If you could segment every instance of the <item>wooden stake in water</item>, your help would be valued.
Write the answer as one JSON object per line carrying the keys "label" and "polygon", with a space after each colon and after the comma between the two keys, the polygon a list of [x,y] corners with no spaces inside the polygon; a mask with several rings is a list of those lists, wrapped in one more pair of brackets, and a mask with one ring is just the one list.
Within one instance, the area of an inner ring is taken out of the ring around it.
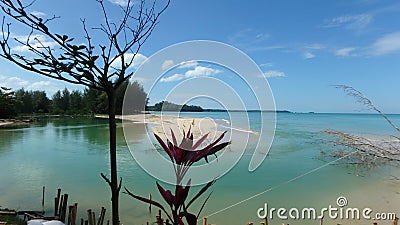
{"label": "wooden stake in water", "polygon": [[393,225],[398,225],[398,220],[400,219],[396,217],[393,221]]}
{"label": "wooden stake in water", "polygon": [[268,223],[267,216],[266,216],[263,221],[264,222],[260,222],[260,224],[264,225],[268,225]]}
{"label": "wooden stake in water", "polygon": [[207,217],[204,217],[203,220],[203,225],[207,225]]}
{"label": "wooden stake in water", "polygon": [[44,208],[44,206],[45,202],[44,204],[45,200],[45,186],[43,186],[42,193],[42,213],[44,214],[45,213]]}
{"label": "wooden stake in water", "polygon": [[57,191],[57,196],[55,198],[55,207],[54,216],[58,216],[60,215],[59,212],[60,199],[61,195],[61,191],[60,187]]}
{"label": "wooden stake in water", "polygon": [[[149,206],[149,213],[151,214],[152,209],[151,208],[152,204],[150,203]],[[152,196],[150,192],[149,197],[150,202],[151,200],[152,200]]]}

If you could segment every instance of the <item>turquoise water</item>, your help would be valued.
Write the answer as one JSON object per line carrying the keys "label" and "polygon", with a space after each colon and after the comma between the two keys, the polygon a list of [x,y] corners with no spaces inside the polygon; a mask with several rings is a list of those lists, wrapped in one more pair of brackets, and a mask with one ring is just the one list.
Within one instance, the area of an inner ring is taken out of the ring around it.
{"label": "turquoise water", "polygon": [[[251,155],[250,148],[236,166],[212,186],[213,194],[201,216],[209,215],[209,222],[219,224],[245,224],[249,221],[259,222],[255,212],[266,203],[272,207],[314,207],[318,208],[336,204],[336,199],[340,196],[346,196],[350,206],[369,207],[382,212],[393,211],[399,214],[400,203],[399,182],[391,180],[391,175],[399,175],[398,168],[384,167],[368,171],[354,169],[341,164],[323,166],[327,163],[320,159],[320,151],[331,149],[317,140],[329,138],[320,132],[327,129],[380,137],[397,134],[379,115],[365,114],[308,114],[278,113],[276,135],[270,152],[263,164],[254,173],[247,170]],[[56,191],[59,186],[72,197],[70,203],[79,202],[78,208],[83,214],[88,207],[98,211],[102,205],[109,208],[110,195],[108,187],[100,177],[101,172],[108,173],[108,127],[107,120],[66,118],[39,121],[28,128],[9,130],[0,130],[0,206],[21,209],[41,209],[41,188],[46,185],[46,211],[51,212]],[[155,180],[141,169],[133,159],[123,137],[122,127],[118,125],[118,158],[119,174],[124,180],[123,184],[131,191],[144,196],[152,193],[154,199],[162,201],[155,187]],[[154,218],[155,214],[149,215],[148,206],[121,193],[121,219],[124,224],[142,224]],[[147,134],[143,132],[145,124],[131,124],[138,132],[133,135],[135,149],[152,150],[152,146],[146,145]],[[208,113],[182,113],[181,116],[196,117],[207,117],[216,119],[223,125],[229,118],[227,114],[222,112]],[[253,112],[248,114],[252,130],[260,130],[259,113]],[[280,224],[284,222],[292,224],[318,224],[317,221],[302,220],[294,221],[282,221],[274,219],[271,224]],[[327,224],[365,224],[355,221],[327,221]],[[248,118],[243,113],[234,112],[230,115],[235,118]],[[389,115],[395,124],[400,124],[400,115]],[[246,201],[244,200],[257,194],[259,195]],[[228,207],[243,200],[243,202],[232,207]],[[378,224],[391,224],[387,221]],[[238,154],[232,151],[227,154]]]}

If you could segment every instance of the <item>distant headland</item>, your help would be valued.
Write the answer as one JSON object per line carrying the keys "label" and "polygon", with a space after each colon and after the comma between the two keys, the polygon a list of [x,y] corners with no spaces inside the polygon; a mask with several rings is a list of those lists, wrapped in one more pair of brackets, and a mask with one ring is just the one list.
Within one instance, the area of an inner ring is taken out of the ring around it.
{"label": "distant headland", "polygon": [[211,109],[203,108],[203,107],[196,105],[190,105],[184,104],[182,105],[166,101],[162,101],[158,103],[157,103],[152,106],[148,106],[146,107],[146,111],[159,111],[180,112],[244,112],[242,111],[251,112],[268,112],[287,113],[293,113],[293,112],[286,110],[243,110]]}

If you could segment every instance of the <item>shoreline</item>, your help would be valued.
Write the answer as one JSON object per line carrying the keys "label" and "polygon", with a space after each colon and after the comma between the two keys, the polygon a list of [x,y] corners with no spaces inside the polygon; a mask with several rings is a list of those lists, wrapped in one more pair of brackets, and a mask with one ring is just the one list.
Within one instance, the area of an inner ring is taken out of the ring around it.
{"label": "shoreline", "polygon": [[[150,114],[136,114],[134,115],[117,115],[116,118],[122,120],[122,123],[137,123],[152,124],[151,130],[163,139],[167,138],[171,140],[172,136],[170,131],[172,130],[178,140],[182,138],[183,134],[183,131],[188,132],[190,128],[190,130],[193,134],[194,140],[199,139],[206,134],[208,134],[208,139],[214,139],[221,135],[224,132],[217,129],[219,125],[213,120],[209,118],[183,117],[174,116],[170,115]],[[105,119],[108,118],[108,115],[95,115],[96,118],[101,118]]]}
{"label": "shoreline", "polygon": [[30,121],[26,121],[14,119],[0,119],[0,129],[4,129],[17,128],[25,127],[30,125]]}

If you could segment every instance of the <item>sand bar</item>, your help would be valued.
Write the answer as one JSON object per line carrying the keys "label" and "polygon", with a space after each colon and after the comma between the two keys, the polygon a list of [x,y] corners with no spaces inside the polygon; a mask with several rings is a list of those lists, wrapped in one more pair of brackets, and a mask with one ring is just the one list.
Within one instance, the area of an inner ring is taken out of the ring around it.
{"label": "sand bar", "polygon": [[[195,140],[200,138],[204,135],[208,133],[208,140],[212,140],[217,138],[223,132],[217,130],[217,123],[213,119],[209,118],[200,118],[180,117],[171,115],[149,114],[137,114],[133,115],[122,115],[116,116],[117,119],[122,119],[126,123],[132,122],[133,123],[140,123],[153,124],[151,130],[158,135],[163,139],[167,138],[171,140],[171,129],[174,133],[178,140],[182,138],[183,129],[186,133],[190,128]],[[96,116],[96,117],[103,118],[107,118],[107,115]]]}

